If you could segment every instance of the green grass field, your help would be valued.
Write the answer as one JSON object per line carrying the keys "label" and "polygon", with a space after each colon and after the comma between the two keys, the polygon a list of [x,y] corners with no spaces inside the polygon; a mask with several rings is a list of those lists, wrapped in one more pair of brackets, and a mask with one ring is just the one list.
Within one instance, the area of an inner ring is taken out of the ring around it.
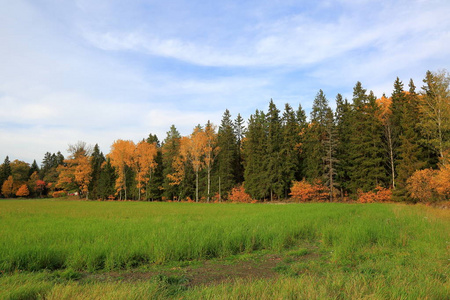
{"label": "green grass field", "polygon": [[450,212],[427,207],[387,204],[350,204],[322,203],[277,205],[273,204],[218,204],[68,201],[58,200],[1,200],[0,205],[0,298],[5,299],[223,299],[339,299],[356,298],[379,299],[449,299]]}

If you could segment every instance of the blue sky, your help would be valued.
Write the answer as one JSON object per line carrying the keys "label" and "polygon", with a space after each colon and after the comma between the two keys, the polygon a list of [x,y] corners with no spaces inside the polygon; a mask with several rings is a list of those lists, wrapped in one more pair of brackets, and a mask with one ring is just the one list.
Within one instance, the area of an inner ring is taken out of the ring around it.
{"label": "blue sky", "polygon": [[115,139],[139,140],[153,133],[163,140],[171,124],[175,124],[182,135],[190,134],[194,126],[209,121],[219,125],[224,110],[228,108],[234,118],[239,112],[246,119],[257,109],[266,110],[271,97],[281,110],[286,102],[297,108],[299,104],[309,113],[314,98],[319,89],[323,90],[333,107],[337,92],[350,99],[353,87],[358,80],[377,95],[390,94],[394,80],[398,76],[406,85],[411,77],[419,88],[427,70],[450,69],[450,4],[449,0],[395,1],[342,0],[334,1],[220,1],[79,0],[75,1],[52,0],[0,0],[0,135],[0,163],[7,154],[12,159],[41,162],[45,152],[61,152],[65,155],[69,144],[84,141],[91,145],[97,143],[105,154]]}

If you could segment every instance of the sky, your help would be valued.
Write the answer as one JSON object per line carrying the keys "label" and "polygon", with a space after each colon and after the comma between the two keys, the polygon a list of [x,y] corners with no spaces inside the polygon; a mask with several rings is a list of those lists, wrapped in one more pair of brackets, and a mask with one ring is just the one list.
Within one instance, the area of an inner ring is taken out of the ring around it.
{"label": "sky", "polygon": [[266,111],[271,98],[281,111],[288,102],[295,110],[300,104],[309,115],[315,95],[322,88],[332,108],[338,92],[350,100],[357,80],[379,97],[384,93],[389,96],[397,76],[407,85],[411,77],[419,89],[427,70],[450,69],[450,0],[404,0],[381,1],[356,0],[316,1],[264,0],[250,1],[110,0],[0,0],[0,164],[8,154],[10,161],[17,159],[30,163],[35,159],[40,165],[46,152],[55,153],[60,150],[66,157],[68,145],[82,141],[92,145],[98,144],[106,155],[115,139],[139,141],[153,133],[162,141],[173,123],[182,135],[188,135],[197,124],[204,124],[209,120],[218,126],[225,110],[229,110],[234,119],[239,112],[245,120],[257,109]]}

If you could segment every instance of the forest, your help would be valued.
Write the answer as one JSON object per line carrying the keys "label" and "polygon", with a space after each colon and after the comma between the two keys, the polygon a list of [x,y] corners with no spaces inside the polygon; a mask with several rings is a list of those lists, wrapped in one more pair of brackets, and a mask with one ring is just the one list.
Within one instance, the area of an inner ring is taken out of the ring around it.
{"label": "forest", "polygon": [[154,133],[136,143],[130,140],[115,140],[106,156],[98,147],[81,142],[69,145],[67,158],[60,153],[46,153],[40,166],[35,160],[31,165],[21,160],[10,161],[8,155],[0,167],[1,198],[22,197],[58,197],[72,194],[84,199],[160,201],[217,202],[225,201],[240,202],[283,201],[306,202],[310,201],[407,202],[427,202],[448,201],[450,197],[450,75],[446,70],[435,71],[427,71],[420,91],[411,79],[406,86],[398,77],[394,82],[391,96],[376,97],[372,91],[367,91],[359,81],[354,85],[352,100],[344,99],[341,94],[336,95],[334,112],[323,90],[319,90],[315,98],[309,119],[301,105],[296,108],[287,103],[282,110],[271,100],[267,111],[257,110],[245,121],[239,113],[235,118],[226,110],[219,125],[208,122],[194,127],[191,135],[181,136],[174,124],[162,142]]}

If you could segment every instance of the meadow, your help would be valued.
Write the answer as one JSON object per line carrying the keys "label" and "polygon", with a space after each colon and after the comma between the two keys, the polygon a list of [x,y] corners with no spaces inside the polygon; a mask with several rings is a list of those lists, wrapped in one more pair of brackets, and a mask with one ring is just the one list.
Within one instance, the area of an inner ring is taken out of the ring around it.
{"label": "meadow", "polygon": [[0,299],[7,299],[207,299],[339,299],[356,298],[379,299],[448,299],[450,294],[449,284],[450,216],[449,211],[418,205],[313,203],[301,204],[215,204],[136,202],[112,202],[49,200],[0,200]]}

